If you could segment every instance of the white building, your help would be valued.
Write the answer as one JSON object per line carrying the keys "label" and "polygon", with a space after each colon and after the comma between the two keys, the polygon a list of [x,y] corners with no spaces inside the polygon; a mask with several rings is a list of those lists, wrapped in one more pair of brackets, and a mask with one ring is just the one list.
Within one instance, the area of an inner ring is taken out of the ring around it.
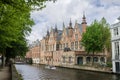
{"label": "white building", "polygon": [[118,18],[119,22],[112,25],[111,26],[111,35],[112,49],[112,63],[113,67],[112,65],[113,71],[115,73],[120,73],[120,17]]}

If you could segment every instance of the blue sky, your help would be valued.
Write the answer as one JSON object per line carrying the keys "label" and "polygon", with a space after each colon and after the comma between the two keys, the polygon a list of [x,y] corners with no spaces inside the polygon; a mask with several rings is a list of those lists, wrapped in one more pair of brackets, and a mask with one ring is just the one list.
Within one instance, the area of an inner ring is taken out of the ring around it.
{"label": "blue sky", "polygon": [[94,21],[94,19],[100,20],[103,17],[105,17],[108,23],[111,24],[116,23],[117,21],[117,19],[120,15],[120,0],[57,0],[55,3],[51,2],[47,2],[46,4],[46,8],[43,9],[39,11],[35,11],[31,12],[31,19],[32,17],[35,22],[35,24],[32,28],[32,31],[30,35],[30,36],[27,37],[30,43],[38,39],[40,40],[46,35],[46,31],[51,29],[51,27],[55,28],[55,24],[57,24],[58,29],[62,29],[62,23],[64,22],[66,26],[67,27],[69,23],[71,17],[71,19],[74,27],[75,20],[76,22],[76,19],[78,23],[81,23],[83,14],[83,12],[85,12],[86,18],[88,25],[91,24],[92,21]]}

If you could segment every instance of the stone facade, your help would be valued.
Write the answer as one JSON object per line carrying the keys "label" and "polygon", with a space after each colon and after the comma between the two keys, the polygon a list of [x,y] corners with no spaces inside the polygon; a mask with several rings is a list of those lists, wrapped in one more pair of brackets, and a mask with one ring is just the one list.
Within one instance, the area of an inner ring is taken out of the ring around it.
{"label": "stone facade", "polygon": [[119,22],[112,25],[111,26],[111,35],[112,49],[112,58],[113,72],[116,73],[120,73],[120,19]]}
{"label": "stone facade", "polygon": [[105,54],[101,53],[98,54],[98,53],[93,56],[94,55],[88,54],[86,53],[83,46],[81,44],[82,34],[87,31],[86,30],[87,24],[85,15],[83,15],[82,22],[80,25],[76,20],[74,27],[72,24],[71,19],[68,26],[66,27],[63,22],[63,30],[58,30],[56,24],[54,30],[52,27],[50,31],[50,33],[48,30],[46,36],[40,41],[41,45],[40,46],[40,63],[43,64],[48,64],[57,66],[68,65],[82,65],[91,64],[93,59],[94,61],[94,62],[98,63],[102,62],[106,63],[106,52]]}

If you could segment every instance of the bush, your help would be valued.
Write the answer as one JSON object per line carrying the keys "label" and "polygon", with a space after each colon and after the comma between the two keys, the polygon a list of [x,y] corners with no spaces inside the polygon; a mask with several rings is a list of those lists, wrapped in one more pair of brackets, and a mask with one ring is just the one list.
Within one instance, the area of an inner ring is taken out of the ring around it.
{"label": "bush", "polygon": [[112,62],[107,62],[107,67],[113,68],[112,67]]}

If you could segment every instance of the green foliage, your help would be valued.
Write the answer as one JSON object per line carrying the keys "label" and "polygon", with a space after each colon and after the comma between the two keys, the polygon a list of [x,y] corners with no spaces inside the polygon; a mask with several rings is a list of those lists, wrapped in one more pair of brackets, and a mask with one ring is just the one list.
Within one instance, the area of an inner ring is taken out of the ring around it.
{"label": "green foliage", "polygon": [[102,34],[103,32],[103,39],[104,45],[103,50],[106,48],[109,52],[111,49],[111,37],[110,33],[111,35],[109,27],[111,26],[106,22],[106,21],[104,17],[103,17],[100,22],[100,23],[103,27],[102,32],[103,30]]}
{"label": "green foliage", "polygon": [[96,19],[90,26],[87,27],[86,33],[83,34],[82,40],[82,44],[85,48],[85,49],[88,53],[91,52],[94,54],[94,52],[102,52],[105,48],[110,49],[110,33],[109,26],[106,22],[105,18],[102,18],[100,22],[99,23]]}
{"label": "green foliage", "polygon": [[112,67],[112,62],[107,62],[107,67],[113,68]]}
{"label": "green foliage", "polygon": [[30,12],[33,10],[43,9],[41,8],[45,7],[45,2],[48,0],[0,0],[0,53],[4,54],[5,56],[11,58],[9,57],[14,57],[18,55],[20,56],[24,56],[26,52],[28,49],[27,44],[27,40],[26,42],[25,36],[29,34],[31,32],[31,28],[34,23],[30,16]]}
{"label": "green foliage", "polygon": [[33,62],[32,58],[27,58],[26,63],[31,64],[33,64]]}

